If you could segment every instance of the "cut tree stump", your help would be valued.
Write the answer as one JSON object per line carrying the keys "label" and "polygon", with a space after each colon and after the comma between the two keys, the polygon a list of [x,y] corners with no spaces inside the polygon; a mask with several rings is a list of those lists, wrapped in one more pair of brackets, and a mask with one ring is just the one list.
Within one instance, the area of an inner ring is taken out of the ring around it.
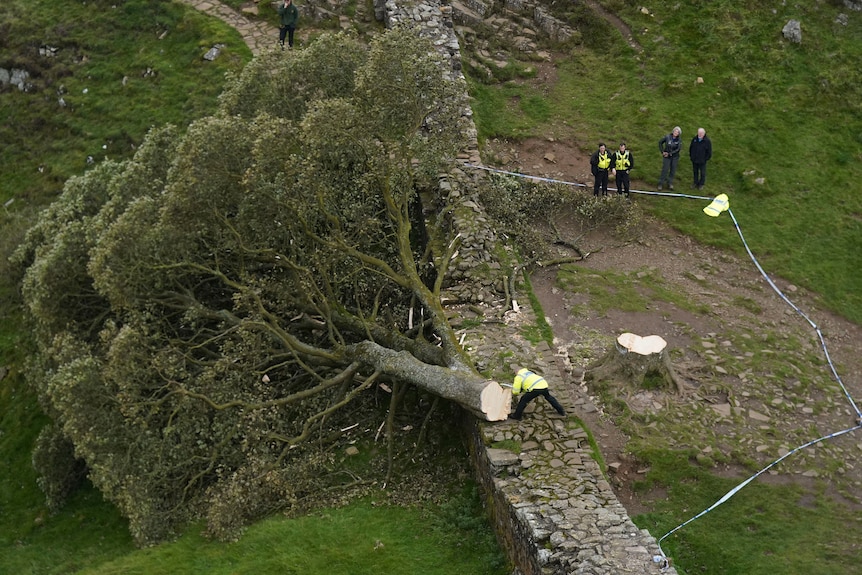
{"label": "cut tree stump", "polygon": [[673,368],[667,350],[667,343],[662,337],[655,335],[643,337],[630,333],[623,333],[618,337],[615,345],[605,356],[586,368],[585,380],[597,382],[607,380],[619,383],[629,383],[640,388],[668,388],[679,393],[685,393],[685,384]]}

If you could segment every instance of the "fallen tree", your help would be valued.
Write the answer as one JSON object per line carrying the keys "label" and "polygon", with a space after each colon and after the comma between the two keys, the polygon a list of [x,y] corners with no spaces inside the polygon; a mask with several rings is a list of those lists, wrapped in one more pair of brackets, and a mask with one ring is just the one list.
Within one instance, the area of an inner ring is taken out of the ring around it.
{"label": "fallen tree", "polygon": [[[463,103],[431,46],[406,30],[379,35],[369,50],[342,36],[326,36],[288,58],[275,52],[252,62],[227,88],[218,114],[195,122],[183,133],[172,126],[153,130],[132,160],[119,164],[107,162],[68,182],[61,197],[40,218],[15,256],[24,273],[23,291],[40,348],[29,377],[53,423],[40,444],[52,448],[35,458],[44,468],[84,460],[91,481],[128,516],[133,536],[142,544],[162,539],[188,518],[209,514],[210,524],[233,524],[214,515],[288,506],[298,486],[294,463],[310,435],[338,434],[339,414],[360,395],[384,382],[410,384],[457,403],[486,420],[506,419],[511,393],[476,372],[449,326],[438,296],[454,244],[445,229],[424,230],[418,191],[435,188],[441,167],[461,146],[458,124]],[[61,482],[64,474],[53,468],[44,481]],[[412,315],[424,320],[413,327]]]}

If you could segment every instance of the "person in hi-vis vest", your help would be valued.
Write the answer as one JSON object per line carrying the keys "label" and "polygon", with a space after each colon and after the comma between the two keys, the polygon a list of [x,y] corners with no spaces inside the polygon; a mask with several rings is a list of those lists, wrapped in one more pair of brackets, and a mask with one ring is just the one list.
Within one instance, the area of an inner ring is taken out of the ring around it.
{"label": "person in hi-vis vest", "polygon": [[595,177],[594,190],[594,196],[598,196],[601,188],[601,194],[606,196],[608,193],[608,176],[611,165],[611,156],[607,151],[604,143],[600,143],[598,149],[591,157],[590,163],[592,173]]}
{"label": "person in hi-vis vest", "polygon": [[513,390],[513,395],[517,396],[524,393],[518,404],[514,413],[510,417],[511,419],[520,420],[528,403],[539,396],[543,396],[548,402],[560,415],[565,416],[566,412],[557,400],[549,393],[548,384],[544,377],[525,368],[521,368],[517,373],[514,379]]}
{"label": "person in hi-vis vest", "polygon": [[630,151],[627,150],[625,141],[619,144],[619,150],[612,155],[612,172],[616,179],[616,185],[618,194],[625,194],[627,198],[630,197],[630,179],[629,172],[634,166],[633,157]]}

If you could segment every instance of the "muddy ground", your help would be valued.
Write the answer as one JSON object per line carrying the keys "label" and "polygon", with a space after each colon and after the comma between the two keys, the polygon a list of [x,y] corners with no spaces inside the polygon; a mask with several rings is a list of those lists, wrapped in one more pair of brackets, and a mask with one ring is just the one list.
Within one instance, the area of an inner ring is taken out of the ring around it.
{"label": "muddy ground", "polygon": [[[602,399],[598,390],[590,389],[600,410],[585,417],[596,436],[608,464],[617,464],[611,476],[619,497],[633,515],[650,509],[650,502],[663,493],[633,495],[632,483],[644,477],[645,467],[628,453],[635,444],[695,450],[694,459],[721,475],[742,478],[805,442],[856,425],[856,413],[831,373],[815,329],[771,288],[749,258],[700,244],[645,215],[639,240],[625,242],[603,229],[589,234],[579,245],[592,255],[577,263],[533,271],[532,284],[555,334],[557,349],[569,356],[574,374],[608,352],[620,332],[662,336],[667,342],[675,368],[686,384],[685,394],[666,389],[637,389],[624,386],[611,392],[628,404],[624,413]],[[833,497],[853,507],[862,502],[862,466],[856,463],[862,448],[862,431],[855,431],[796,453],[762,476],[760,481],[793,482],[810,487],[820,482]],[[502,168],[591,184],[587,154],[581,142],[534,139],[518,142],[489,141],[485,154],[503,161]],[[770,274],[773,283],[820,328],[837,371],[852,398],[862,397],[862,357],[858,354],[862,328],[819,306],[817,295]],[[651,201],[680,201],[680,209],[702,210],[699,201],[633,195],[633,201],[647,208]],[[572,214],[556,214],[559,229],[566,229]],[[653,189],[642,181],[633,181],[632,189]],[[555,246],[559,256],[575,256],[574,252]],[[631,299],[643,299],[641,309],[632,309]],[[606,296],[589,295],[586,285]],[[745,230],[745,214],[739,213],[740,226]]]}

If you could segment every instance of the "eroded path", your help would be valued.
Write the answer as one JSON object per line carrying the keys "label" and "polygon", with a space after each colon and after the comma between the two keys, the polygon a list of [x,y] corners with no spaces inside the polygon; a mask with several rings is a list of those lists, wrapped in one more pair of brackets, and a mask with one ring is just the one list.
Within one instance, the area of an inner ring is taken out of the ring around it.
{"label": "eroded path", "polygon": [[[274,47],[278,38],[278,28],[264,21],[251,19],[220,2],[209,0],[178,0],[198,10],[216,17],[236,29],[241,35],[254,56],[260,55],[267,47]],[[266,3],[267,8],[270,3]]]}

